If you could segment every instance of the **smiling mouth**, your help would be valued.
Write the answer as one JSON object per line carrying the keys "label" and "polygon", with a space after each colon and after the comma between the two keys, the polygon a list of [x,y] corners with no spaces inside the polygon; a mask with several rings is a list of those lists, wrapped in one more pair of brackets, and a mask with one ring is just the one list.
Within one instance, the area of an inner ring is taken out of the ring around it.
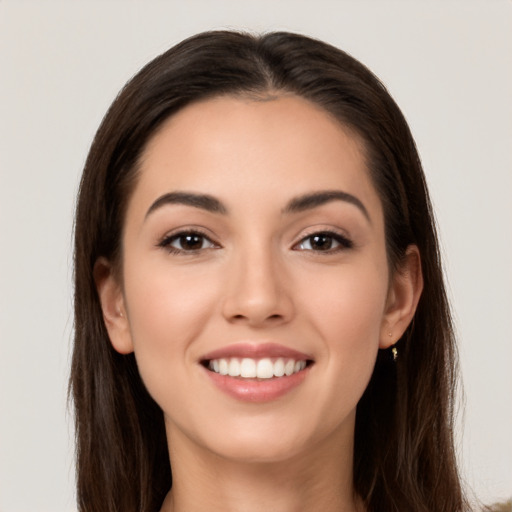
{"label": "smiling mouth", "polygon": [[264,380],[289,377],[302,371],[313,364],[313,360],[304,360],[288,358],[259,358],[261,359],[231,357],[205,360],[200,363],[210,371],[217,374],[241,379]]}

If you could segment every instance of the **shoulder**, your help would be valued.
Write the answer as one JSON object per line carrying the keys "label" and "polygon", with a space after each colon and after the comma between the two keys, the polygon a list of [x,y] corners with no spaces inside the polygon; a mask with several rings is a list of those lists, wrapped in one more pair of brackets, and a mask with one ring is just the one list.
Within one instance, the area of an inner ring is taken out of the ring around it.
{"label": "shoulder", "polygon": [[511,499],[506,502],[498,503],[497,503],[485,508],[485,512],[512,512],[512,499]]}

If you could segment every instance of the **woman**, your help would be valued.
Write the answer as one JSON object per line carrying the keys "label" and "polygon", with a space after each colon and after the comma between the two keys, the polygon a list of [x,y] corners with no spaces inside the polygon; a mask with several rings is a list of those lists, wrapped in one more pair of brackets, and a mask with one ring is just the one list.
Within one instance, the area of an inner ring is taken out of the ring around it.
{"label": "woman", "polygon": [[159,511],[232,510],[460,511],[467,509],[455,463],[452,410],[456,368],[454,340],[443,282],[433,215],[419,158],[405,119],[380,82],[364,66],[338,49],[300,35],[276,33],[259,37],[231,32],[212,32],[190,38],[152,61],[128,83],[108,111],[90,150],[80,187],[75,230],[75,341],[71,385],[76,410],[78,493],[79,510]]}

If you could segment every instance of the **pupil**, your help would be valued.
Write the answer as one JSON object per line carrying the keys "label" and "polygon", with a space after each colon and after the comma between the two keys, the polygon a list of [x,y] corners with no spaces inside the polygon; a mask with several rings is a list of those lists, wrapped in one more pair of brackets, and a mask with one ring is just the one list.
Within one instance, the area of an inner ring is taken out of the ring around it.
{"label": "pupil", "polygon": [[202,247],[202,236],[193,234],[189,234],[191,235],[185,235],[181,237],[181,243],[182,247],[188,249],[192,250],[199,249]]}
{"label": "pupil", "polygon": [[321,250],[326,250],[330,249],[332,244],[332,240],[330,236],[323,234],[319,234],[314,236],[313,235],[312,246],[315,248]]}

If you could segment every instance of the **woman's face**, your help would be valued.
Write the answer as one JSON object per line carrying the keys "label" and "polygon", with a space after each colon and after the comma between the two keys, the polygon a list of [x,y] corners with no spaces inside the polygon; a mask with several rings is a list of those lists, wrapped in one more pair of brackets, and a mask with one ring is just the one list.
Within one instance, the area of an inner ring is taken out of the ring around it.
{"label": "woman's face", "polygon": [[194,447],[236,460],[276,461],[299,455],[320,446],[351,446],[356,406],[372,374],[378,348],[388,346],[400,336],[394,284],[388,273],[382,205],[367,172],[359,141],[323,110],[296,96],[283,96],[263,102],[225,96],[190,105],[169,119],[149,143],[142,158],[139,180],[128,205],[123,236],[123,284],[118,287],[112,274],[99,284],[100,296],[111,298],[111,320],[106,319],[114,348],[123,353],[134,351],[142,379],[164,414],[168,436],[173,440],[184,439]]}

